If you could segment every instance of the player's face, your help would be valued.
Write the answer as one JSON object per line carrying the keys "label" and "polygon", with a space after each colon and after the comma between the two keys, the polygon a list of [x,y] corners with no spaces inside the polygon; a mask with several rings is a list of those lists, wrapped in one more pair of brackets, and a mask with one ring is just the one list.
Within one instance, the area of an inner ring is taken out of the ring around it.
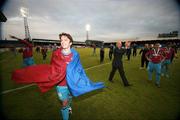
{"label": "player's face", "polygon": [[159,48],[159,44],[155,44],[154,48],[155,46],[155,49]]}
{"label": "player's face", "polygon": [[121,48],[122,44],[122,42],[120,41],[117,42],[117,47],[120,48]]}
{"label": "player's face", "polygon": [[61,42],[61,47],[64,49],[69,49],[71,47],[72,43],[71,41],[70,43],[70,39],[66,36],[61,36],[60,40]]}
{"label": "player's face", "polygon": [[145,44],[145,48],[148,48],[148,44]]}

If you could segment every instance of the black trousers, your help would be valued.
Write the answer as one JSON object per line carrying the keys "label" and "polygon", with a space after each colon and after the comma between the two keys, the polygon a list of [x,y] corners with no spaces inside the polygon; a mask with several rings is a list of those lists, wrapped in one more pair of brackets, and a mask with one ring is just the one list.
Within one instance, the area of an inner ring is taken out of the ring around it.
{"label": "black trousers", "polygon": [[137,51],[133,51],[133,56],[136,56],[137,55]]}
{"label": "black trousers", "polygon": [[144,62],[146,65],[146,69],[148,65],[148,63],[149,62],[145,57],[141,57],[141,67],[144,67]]}
{"label": "black trousers", "polygon": [[112,60],[112,56],[113,52],[109,52],[109,59]]}
{"label": "black trousers", "polygon": [[171,60],[171,64],[173,61],[174,57],[174,53],[173,53],[170,60]]}
{"label": "black trousers", "polygon": [[100,62],[101,64],[104,60],[104,54],[100,54]]}
{"label": "black trousers", "polygon": [[117,69],[118,69],[120,76],[123,82],[124,86],[128,86],[129,84],[127,79],[125,75],[124,69],[123,68],[123,64],[121,63],[122,64],[117,67],[113,66],[112,65],[112,70],[109,77],[109,81],[113,81],[112,80]]}
{"label": "black trousers", "polygon": [[128,53],[127,55],[127,59],[130,60],[130,55],[132,54]]}
{"label": "black trousers", "polygon": [[45,54],[43,54],[43,60],[46,60],[47,55]]}

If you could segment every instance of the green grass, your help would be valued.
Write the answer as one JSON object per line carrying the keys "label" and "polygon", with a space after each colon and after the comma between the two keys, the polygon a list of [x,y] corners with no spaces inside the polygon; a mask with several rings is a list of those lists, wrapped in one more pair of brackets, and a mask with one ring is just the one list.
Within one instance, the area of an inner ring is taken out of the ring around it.
{"label": "green grass", "polygon": [[[154,81],[151,83],[147,83],[147,70],[139,70],[140,62],[140,56],[131,57],[131,61],[126,61],[126,58],[123,59],[124,63],[124,67],[127,78],[133,86],[131,87],[125,88],[122,83],[120,76],[117,71],[114,77],[114,83],[108,82],[108,77],[111,70],[111,64],[108,58],[108,49],[105,50],[105,58],[104,63],[109,63],[86,70],[86,72],[90,79],[95,82],[98,81],[102,81],[106,84],[106,88],[89,93],[73,99],[73,113],[70,119],[73,120],[172,120],[180,118],[180,75],[179,73],[180,69],[180,59],[175,59],[174,63],[170,67],[171,73],[170,71],[171,76],[169,79],[165,78],[161,78],[161,88],[157,88],[154,83],[156,82]],[[55,88],[44,94],[40,93],[36,85],[30,87],[4,94],[1,94],[1,101],[2,109],[3,113],[7,119],[24,120],[36,119],[41,120],[58,120],[62,118],[59,113],[61,105],[56,93]],[[14,57],[14,55],[10,52],[0,53],[0,63],[1,85],[1,90],[3,91],[23,86],[15,83],[11,80],[11,73],[14,69],[21,68],[22,59],[20,54]],[[87,48],[78,48],[77,50],[80,54],[82,64],[85,69],[91,67],[95,66],[100,64],[99,55],[99,49],[97,49],[97,56],[92,56],[93,49]],[[40,64],[43,63],[41,54],[34,53],[34,56],[36,64]],[[48,58],[44,63],[49,63],[51,55],[50,50],[48,53]],[[153,80],[155,81],[155,76],[153,76]]]}

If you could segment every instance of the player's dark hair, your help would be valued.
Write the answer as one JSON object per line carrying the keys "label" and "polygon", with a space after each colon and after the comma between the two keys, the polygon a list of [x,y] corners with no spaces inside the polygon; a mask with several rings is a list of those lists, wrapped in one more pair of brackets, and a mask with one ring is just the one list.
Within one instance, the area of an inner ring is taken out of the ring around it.
{"label": "player's dark hair", "polygon": [[67,33],[64,33],[64,32],[60,34],[59,35],[60,41],[62,36],[66,36],[70,41],[71,42],[73,43],[73,39],[71,35]]}

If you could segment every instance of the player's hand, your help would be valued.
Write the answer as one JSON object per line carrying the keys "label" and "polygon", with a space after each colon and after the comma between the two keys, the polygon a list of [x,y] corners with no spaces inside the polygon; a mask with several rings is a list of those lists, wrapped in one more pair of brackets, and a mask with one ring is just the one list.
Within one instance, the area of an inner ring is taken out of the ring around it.
{"label": "player's hand", "polygon": [[148,61],[151,62],[152,62],[151,59],[147,58]]}
{"label": "player's hand", "polygon": [[165,61],[165,57],[164,60],[163,58],[161,62],[164,62]]}

